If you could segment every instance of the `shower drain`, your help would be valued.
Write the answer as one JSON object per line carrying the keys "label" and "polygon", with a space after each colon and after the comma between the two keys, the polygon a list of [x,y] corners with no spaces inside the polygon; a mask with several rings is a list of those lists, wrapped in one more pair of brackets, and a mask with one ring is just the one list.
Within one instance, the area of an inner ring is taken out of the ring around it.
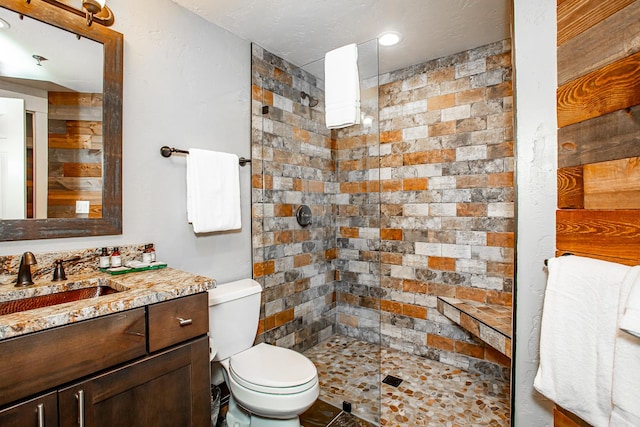
{"label": "shower drain", "polygon": [[403,381],[403,380],[397,377],[391,375],[387,375],[382,381],[384,383],[390,385],[394,387],[398,387]]}

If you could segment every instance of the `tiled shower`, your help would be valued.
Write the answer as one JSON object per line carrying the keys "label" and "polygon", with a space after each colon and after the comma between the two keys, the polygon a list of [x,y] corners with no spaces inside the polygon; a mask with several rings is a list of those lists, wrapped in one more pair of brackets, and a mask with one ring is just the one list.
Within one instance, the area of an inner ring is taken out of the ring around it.
{"label": "tiled shower", "polygon": [[[514,238],[513,132],[510,40],[506,40],[381,75],[377,72],[378,52],[375,40],[359,46],[363,124],[333,131],[325,128],[322,62],[300,68],[255,45],[252,49],[252,223],[254,276],[264,287],[258,340],[303,352],[338,335],[376,345],[378,362],[385,347],[504,381],[509,379],[510,359],[443,316],[437,309],[438,296],[510,306],[513,288]],[[301,204],[310,206],[313,216],[312,225],[302,228],[296,221],[296,211]],[[320,100],[314,108],[300,95],[303,91]],[[378,383],[381,375],[371,375],[370,382]]]}

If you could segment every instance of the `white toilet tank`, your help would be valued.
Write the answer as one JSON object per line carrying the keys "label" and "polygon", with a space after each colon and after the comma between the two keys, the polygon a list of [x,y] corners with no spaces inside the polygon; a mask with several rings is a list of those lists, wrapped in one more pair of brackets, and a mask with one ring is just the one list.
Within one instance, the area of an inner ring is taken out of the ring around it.
{"label": "white toilet tank", "polygon": [[223,360],[251,347],[255,339],[259,320],[261,294],[262,288],[260,284],[252,279],[243,279],[238,281],[219,285],[208,291],[209,303],[209,321],[210,343],[212,349],[213,361]]}

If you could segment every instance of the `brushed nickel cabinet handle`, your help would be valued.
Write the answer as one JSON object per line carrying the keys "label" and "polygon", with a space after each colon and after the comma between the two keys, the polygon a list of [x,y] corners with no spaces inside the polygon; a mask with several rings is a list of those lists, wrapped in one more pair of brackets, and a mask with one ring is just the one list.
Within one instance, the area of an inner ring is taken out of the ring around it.
{"label": "brushed nickel cabinet handle", "polygon": [[85,427],[85,418],[84,397],[84,392],[81,388],[76,394],[75,397],[77,398],[78,402],[78,426],[81,427]]}
{"label": "brushed nickel cabinet handle", "polygon": [[40,402],[37,406],[37,413],[38,427],[45,427],[45,421],[44,404]]}
{"label": "brushed nickel cabinet handle", "polygon": [[186,319],[179,317],[177,319],[179,322],[179,324],[181,327],[190,325],[194,322],[193,321],[192,319]]}

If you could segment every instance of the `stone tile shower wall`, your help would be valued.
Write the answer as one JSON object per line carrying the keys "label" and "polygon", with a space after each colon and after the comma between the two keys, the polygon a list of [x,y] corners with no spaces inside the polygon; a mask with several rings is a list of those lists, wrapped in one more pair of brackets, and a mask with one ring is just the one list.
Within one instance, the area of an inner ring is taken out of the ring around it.
{"label": "stone tile shower wall", "polygon": [[508,377],[509,360],[483,344],[439,314],[436,308],[437,295],[511,306],[513,279],[514,247],[513,131],[510,41],[506,40],[380,76],[380,145],[381,230],[382,344],[477,372],[487,372]]}
{"label": "stone tile shower wall", "polygon": [[[332,157],[332,143],[329,130],[324,126],[323,95],[312,75],[254,45],[252,51],[252,225],[254,278],[262,283],[264,288],[258,340],[302,351],[333,335],[335,330],[334,271],[332,261],[335,257],[335,163]],[[313,215],[312,225],[304,228],[297,224],[295,214],[301,204],[309,205]],[[301,100],[301,90],[320,99],[318,106],[310,108],[307,100]]]}
{"label": "stone tile shower wall", "polygon": [[[253,50],[253,208],[254,276],[265,285],[259,339],[302,351],[336,332],[441,361],[469,370],[507,377],[510,361],[437,313],[437,296],[448,296],[510,306],[513,281],[514,242],[513,140],[510,41],[506,40],[380,76],[378,87],[370,81],[363,84],[363,108],[368,108],[366,99],[380,98],[372,130],[353,127],[331,133],[324,127],[322,82],[258,47]],[[302,203],[312,205],[314,224],[303,230],[295,223],[295,209]],[[320,98],[319,106],[310,109],[299,100],[300,89]],[[269,106],[269,114],[262,114],[262,106]]]}

